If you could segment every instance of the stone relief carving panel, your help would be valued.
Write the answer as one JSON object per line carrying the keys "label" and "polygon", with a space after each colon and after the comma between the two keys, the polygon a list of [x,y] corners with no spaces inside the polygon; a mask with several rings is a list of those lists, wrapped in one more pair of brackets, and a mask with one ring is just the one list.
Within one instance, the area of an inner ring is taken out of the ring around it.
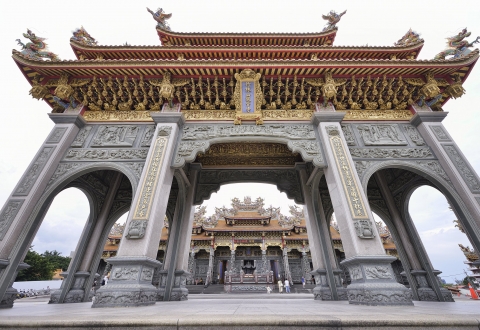
{"label": "stone relief carving panel", "polygon": [[390,148],[349,148],[350,153],[352,157],[361,158],[377,158],[381,159],[390,158],[434,158],[434,156],[430,149],[431,148],[400,148],[396,149]]}
{"label": "stone relief carving panel", "polygon": [[388,279],[392,278],[392,275],[390,271],[388,266],[383,266],[377,265],[379,266],[369,266],[365,267],[365,274],[367,279]]}
{"label": "stone relief carving panel", "polygon": [[420,146],[424,146],[425,144],[425,142],[416,128],[410,125],[407,125],[403,126],[409,137],[415,145]]}
{"label": "stone relief carving panel", "polygon": [[91,146],[94,147],[117,147],[121,146],[128,147],[132,147],[135,140],[139,130],[139,127],[135,126],[121,126],[117,125],[113,126],[107,125],[100,125],[96,134],[92,141]]}
{"label": "stone relief carving panel", "polygon": [[129,239],[139,239],[144,237],[146,229],[148,222],[147,220],[131,220],[125,237]]}
{"label": "stone relief carving panel", "polygon": [[86,140],[92,128],[91,126],[88,126],[81,128],[72,144],[70,145],[73,147],[82,147]]}
{"label": "stone relief carving panel", "polygon": [[453,187],[452,183],[451,183],[450,179],[438,161],[417,161],[416,164],[417,164],[424,168],[428,171],[432,172],[437,175],[444,179],[447,183]]}
{"label": "stone relief carving panel", "polygon": [[34,161],[28,168],[26,173],[16,188],[13,195],[28,195],[33,185],[49,159],[55,148],[56,147],[44,147]]}
{"label": "stone relief carving panel", "polygon": [[19,211],[24,201],[25,200],[16,199],[12,199],[7,202],[2,211],[0,215],[0,239],[1,241],[4,237],[11,224]]}
{"label": "stone relief carving panel", "polygon": [[199,152],[205,153],[210,146],[212,140],[220,138],[241,138],[264,137],[279,138],[288,139],[288,147],[294,152],[299,152],[306,161],[312,161],[318,166],[324,166],[321,148],[316,139],[312,125],[284,124],[273,124],[271,125],[189,125],[184,126],[181,140],[177,148],[176,155],[174,159],[173,167],[182,167],[187,161],[193,161]]}
{"label": "stone relief carving panel", "polygon": [[430,126],[431,129],[438,141],[443,142],[447,141],[451,141],[451,140],[444,130],[442,126]]}
{"label": "stone relief carving panel", "polygon": [[148,153],[148,149],[71,149],[67,151],[64,160],[85,161],[103,161],[107,160],[112,161],[119,160],[146,159]]}
{"label": "stone relief carving panel", "polygon": [[355,146],[356,144],[355,136],[354,136],[351,125],[341,125],[344,136],[348,146]]}
{"label": "stone relief carving panel", "polygon": [[141,142],[141,147],[150,147],[155,131],[155,126],[153,125],[148,125],[150,126],[146,126]]}
{"label": "stone relief carving panel", "polygon": [[398,124],[363,124],[355,126],[360,134],[365,146],[393,145],[406,145],[408,144],[405,138],[399,128]]}
{"label": "stone relief carving panel", "polygon": [[115,267],[113,272],[112,279],[115,280],[137,280],[138,278],[139,272],[139,268],[137,267]]}
{"label": "stone relief carving panel", "polygon": [[67,129],[67,127],[57,127],[59,128],[55,128],[54,130],[49,136],[46,141],[46,143],[51,144],[55,144],[59,142],[60,142]]}
{"label": "stone relief carving panel", "polygon": [[457,149],[455,145],[442,145],[447,154],[454,165],[468,186],[472,193],[480,193],[480,184],[476,174],[475,173],[459,151]]}

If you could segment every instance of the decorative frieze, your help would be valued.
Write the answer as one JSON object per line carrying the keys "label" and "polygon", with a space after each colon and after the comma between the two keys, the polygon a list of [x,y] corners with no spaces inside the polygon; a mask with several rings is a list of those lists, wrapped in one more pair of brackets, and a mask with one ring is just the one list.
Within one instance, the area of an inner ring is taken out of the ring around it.
{"label": "decorative frieze", "polygon": [[133,146],[133,144],[138,133],[139,129],[137,126],[130,126],[108,125],[101,125],[92,141],[91,146],[94,147],[118,147],[120,146],[129,147]]}
{"label": "decorative frieze", "polygon": [[395,149],[391,148],[349,148],[350,153],[352,157],[361,158],[376,158],[380,159],[393,158],[433,158],[434,156],[429,148],[399,148]]}
{"label": "decorative frieze", "polygon": [[60,142],[67,129],[67,127],[56,127],[58,128],[54,128],[53,132],[50,134],[46,141],[47,144],[55,144],[59,142]]}
{"label": "decorative frieze", "polygon": [[425,144],[425,142],[418,131],[414,126],[409,125],[405,125],[404,128],[410,138],[415,145],[420,146],[424,146]]}
{"label": "decorative frieze", "polygon": [[359,132],[365,146],[393,145],[406,145],[408,144],[403,134],[399,129],[398,125],[394,124],[363,124],[355,126]]}
{"label": "decorative frieze", "polygon": [[471,168],[467,162],[457,149],[455,145],[442,145],[447,154],[454,165],[468,186],[472,193],[480,193],[480,184],[477,176]]}
{"label": "decorative frieze", "polygon": [[107,160],[111,161],[120,160],[146,159],[148,153],[148,149],[70,149],[66,154],[64,158],[65,160],[84,161],[103,161]]}
{"label": "decorative frieze", "polygon": [[138,163],[124,163],[134,174],[137,179],[138,180],[139,180],[143,171],[144,165],[144,163],[136,162]]}
{"label": "decorative frieze", "polygon": [[56,147],[44,147],[34,161],[28,168],[26,173],[16,188],[13,195],[17,196],[21,195],[22,196],[28,195],[33,185],[36,181],[39,175],[45,166],[55,148]]}
{"label": "decorative frieze", "polygon": [[158,112],[144,111],[85,111],[83,116],[86,121],[93,122],[97,121],[101,122],[114,121],[142,121],[152,122],[151,114]]}
{"label": "decorative frieze", "polygon": [[91,126],[86,126],[82,128],[81,128],[77,135],[75,139],[72,143],[71,146],[74,147],[82,147],[92,128]]}
{"label": "decorative frieze", "polygon": [[7,231],[20,209],[24,201],[25,200],[19,199],[10,199],[6,204],[0,214],[0,239],[1,241],[4,237]]}
{"label": "decorative frieze", "polygon": [[424,167],[428,172],[432,172],[439,176],[451,185],[451,183],[450,179],[438,161],[417,161],[416,163],[422,167]]}
{"label": "decorative frieze", "polygon": [[442,126],[432,126],[434,125],[430,126],[431,129],[438,141],[443,142],[447,142],[451,141],[451,140],[444,130]]}

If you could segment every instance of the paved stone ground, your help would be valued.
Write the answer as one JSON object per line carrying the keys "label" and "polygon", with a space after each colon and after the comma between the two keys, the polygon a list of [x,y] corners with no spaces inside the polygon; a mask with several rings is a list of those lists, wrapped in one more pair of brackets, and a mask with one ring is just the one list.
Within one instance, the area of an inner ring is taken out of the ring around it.
{"label": "paved stone ground", "polygon": [[92,309],[90,303],[47,305],[48,297],[18,299],[12,309],[0,310],[0,328],[31,329],[88,329],[95,328],[118,329],[284,329],[292,330],[301,329],[399,329],[403,328],[430,329],[480,329],[480,302],[461,297],[454,303],[416,302],[414,307],[353,306],[344,301],[336,302],[314,301],[311,294],[275,294],[231,294],[207,295],[203,294],[191,295],[189,301],[177,302],[157,302],[154,306],[131,308],[110,308]]}

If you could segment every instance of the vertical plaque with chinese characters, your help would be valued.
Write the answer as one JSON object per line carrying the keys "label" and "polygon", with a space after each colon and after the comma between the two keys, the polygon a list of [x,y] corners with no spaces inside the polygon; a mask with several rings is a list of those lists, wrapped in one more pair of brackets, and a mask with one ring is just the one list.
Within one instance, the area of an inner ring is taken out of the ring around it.
{"label": "vertical plaque with chinese characters", "polygon": [[243,81],[242,83],[241,81],[242,90],[241,88],[242,98],[242,113],[253,113],[255,110],[255,103],[254,82],[252,81]]}

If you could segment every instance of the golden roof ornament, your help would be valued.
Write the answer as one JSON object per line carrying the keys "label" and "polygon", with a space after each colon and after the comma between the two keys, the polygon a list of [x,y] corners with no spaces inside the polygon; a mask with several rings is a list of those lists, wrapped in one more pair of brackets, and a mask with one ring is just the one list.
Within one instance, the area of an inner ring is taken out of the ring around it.
{"label": "golden roof ornament", "polygon": [[338,23],[343,15],[346,13],[346,10],[343,12],[339,14],[332,10],[326,15],[322,15],[322,17],[323,19],[328,21],[328,22],[322,31],[323,32],[325,32],[331,30],[336,29],[336,23]]}
{"label": "golden roof ornament", "polygon": [[160,87],[159,96],[164,99],[166,99],[169,103],[170,107],[174,107],[173,106],[174,91],[176,86],[183,86],[190,82],[186,79],[171,79],[171,72],[166,71],[163,76],[162,80],[154,79],[150,80],[149,83],[154,86]]}
{"label": "golden roof ornament", "polygon": [[242,120],[255,120],[257,125],[263,124],[261,108],[262,104],[265,102],[263,93],[262,92],[259,80],[260,80],[261,74],[257,73],[250,69],[246,69],[238,73],[235,74],[236,83],[233,98],[236,109],[236,117],[234,121],[235,125],[241,124]]}
{"label": "golden roof ornament", "polygon": [[166,30],[172,30],[167,22],[168,18],[169,20],[172,16],[172,14],[166,14],[163,10],[162,8],[158,8],[156,12],[154,12],[147,7],[147,10],[152,16],[157,23],[157,27]]}
{"label": "golden roof ornament", "polygon": [[29,92],[30,95],[34,98],[38,100],[43,99],[48,95],[50,94],[50,92],[48,88],[40,83],[40,75],[36,74],[33,79],[32,82],[33,85]]}
{"label": "golden roof ornament", "polygon": [[305,79],[306,83],[312,86],[321,87],[321,91],[323,98],[323,106],[325,107],[330,99],[336,97],[337,93],[337,87],[345,84],[348,81],[345,79],[334,79],[331,72],[326,72],[324,78],[325,79],[319,78],[315,78]]}
{"label": "golden roof ornament", "polygon": [[450,96],[454,98],[454,99],[459,98],[466,92],[462,85],[462,81],[458,73],[451,76],[454,83],[448,86],[445,90],[446,93]]}

